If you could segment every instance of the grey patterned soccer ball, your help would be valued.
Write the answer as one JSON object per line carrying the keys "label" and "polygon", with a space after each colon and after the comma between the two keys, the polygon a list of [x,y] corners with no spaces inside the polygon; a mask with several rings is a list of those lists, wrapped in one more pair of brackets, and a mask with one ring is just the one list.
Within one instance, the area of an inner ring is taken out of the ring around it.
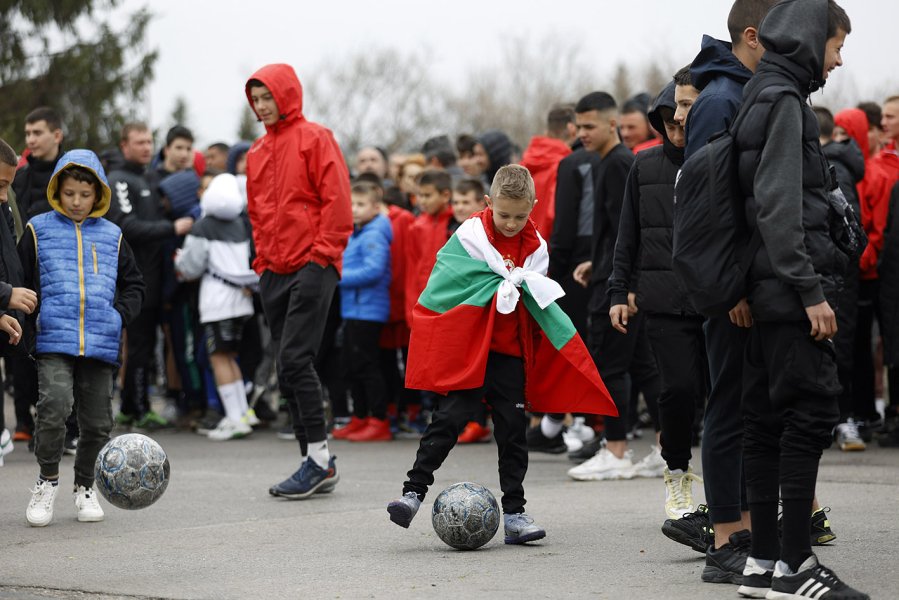
{"label": "grey patterned soccer ball", "polygon": [[435,531],[442,541],[454,548],[462,550],[472,550],[481,547],[493,538],[499,526],[500,512],[495,496],[485,487],[476,483],[462,482],[451,485],[440,493],[434,502],[432,512],[432,523]]}
{"label": "grey patterned soccer ball", "polygon": [[112,438],[100,451],[95,466],[95,479],[98,489],[105,499],[115,506],[123,509],[134,510],[148,507],[161,497],[169,484],[170,464],[165,452],[157,442],[143,434],[131,433]]}

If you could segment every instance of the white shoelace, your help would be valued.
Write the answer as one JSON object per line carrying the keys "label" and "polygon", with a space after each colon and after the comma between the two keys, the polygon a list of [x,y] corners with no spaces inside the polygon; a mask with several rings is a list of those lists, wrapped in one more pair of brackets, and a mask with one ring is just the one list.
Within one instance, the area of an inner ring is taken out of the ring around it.
{"label": "white shoelace", "polygon": [[53,494],[54,491],[51,483],[47,482],[43,484],[37,484],[31,491],[32,495],[31,504],[32,507],[40,506],[46,510],[49,510],[52,504]]}
{"label": "white shoelace", "polygon": [[860,435],[857,422],[849,418],[843,426],[844,430],[844,437],[854,440],[860,439]]}

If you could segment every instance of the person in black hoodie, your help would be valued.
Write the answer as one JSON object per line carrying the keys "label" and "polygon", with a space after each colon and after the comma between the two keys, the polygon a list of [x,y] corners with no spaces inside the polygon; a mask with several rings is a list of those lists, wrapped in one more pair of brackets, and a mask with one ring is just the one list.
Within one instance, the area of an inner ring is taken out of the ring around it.
{"label": "person in black hoodie", "polygon": [[697,399],[705,395],[705,345],[702,327],[703,319],[697,314],[672,268],[672,238],[675,180],[683,161],[684,129],[675,119],[675,86],[692,86],[688,67],[681,69],[657,97],[648,115],[651,124],[662,136],[663,144],[643,150],[637,154],[627,182],[615,250],[613,271],[609,283],[611,325],[620,332],[627,334],[629,319],[641,310],[645,316],[645,328],[659,369],[661,388],[658,403],[658,420],[660,427],[660,447],[654,447],[655,454],[661,452],[654,462],[662,466],[666,487],[666,512],[669,518],[676,519],[696,509],[692,494],[693,472],[690,465],[692,429]]}
{"label": "person in black hoodie", "polygon": [[120,142],[124,163],[112,167],[108,177],[113,196],[106,217],[121,228],[125,239],[132,247],[146,286],[146,295],[139,314],[127,327],[127,358],[123,382],[120,422],[151,429],[169,424],[150,409],[148,394],[148,373],[154,349],[162,302],[165,253],[166,244],[176,237],[188,233],[194,221],[192,217],[184,217],[171,221],[164,216],[160,200],[146,176],[146,169],[153,156],[152,136],[148,127],[142,123],[131,123],[124,126]]}
{"label": "person in black hoodie", "polygon": [[[850,261],[843,278],[843,285],[838,298],[837,322],[838,332],[834,339],[839,378],[842,389],[840,396],[840,423],[834,430],[835,441],[842,451],[865,451],[866,445],[859,431],[859,424],[853,411],[854,399],[853,395],[854,347],[858,311],[859,281],[859,267],[857,261]],[[865,160],[861,149],[851,137],[839,142],[834,140],[834,116],[826,107],[813,107],[817,120],[820,142],[827,161],[832,166],[840,188],[856,215],[860,215],[860,210],[857,185],[865,176]]]}
{"label": "person in black hoodie", "polygon": [[[831,206],[827,196],[831,181],[826,158],[820,146],[816,117],[807,103],[808,95],[822,87],[830,72],[842,64],[841,49],[851,26],[847,14],[832,0],[784,0],[771,9],[758,30],[765,51],[755,75],[744,89],[745,119],[735,134],[739,182],[745,199],[745,213],[750,232],[762,239],[749,268],[749,302],[754,323],[747,343],[743,373],[744,465],[753,532],[740,592],[751,597],[792,598],[869,599],[867,595],[852,589],[818,561],[810,546],[810,521],[821,452],[831,443],[831,431],[839,416],[838,396],[840,391],[833,341],[837,331],[835,307],[848,258],[831,237]],[[782,533],[778,541],[779,499],[782,503]]]}

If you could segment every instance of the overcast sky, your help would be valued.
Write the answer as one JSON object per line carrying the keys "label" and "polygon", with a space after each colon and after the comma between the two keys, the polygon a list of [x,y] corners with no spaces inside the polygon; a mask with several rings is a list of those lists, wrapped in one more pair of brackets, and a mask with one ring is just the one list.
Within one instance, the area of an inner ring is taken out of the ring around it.
{"label": "overcast sky", "polygon": [[[529,0],[444,0],[419,2],[342,0],[248,2],[244,0],[153,0],[149,5],[156,16],[149,29],[148,42],[160,52],[150,93],[149,119],[154,126],[166,126],[177,95],[185,96],[198,145],[220,140],[233,142],[245,97],[242,86],[254,69],[271,62],[289,62],[302,78],[326,58],[344,56],[374,47],[392,47],[412,53],[429,47],[434,57],[434,75],[445,82],[459,82],[467,71],[495,61],[504,37],[522,33],[536,40],[555,35],[580,42],[597,71],[597,87],[608,84],[613,67],[621,61],[640,67],[662,56],[666,65],[687,64],[697,52],[703,32],[726,40],[726,19],[731,0],[601,0],[556,0],[540,2]],[[854,25],[843,52],[845,66],[830,77],[828,89],[856,90],[877,100],[887,93],[899,93],[896,46],[899,3],[895,0],[841,0]],[[119,11],[126,12],[144,4],[146,0],[127,0]],[[814,101],[827,105],[827,90]]]}

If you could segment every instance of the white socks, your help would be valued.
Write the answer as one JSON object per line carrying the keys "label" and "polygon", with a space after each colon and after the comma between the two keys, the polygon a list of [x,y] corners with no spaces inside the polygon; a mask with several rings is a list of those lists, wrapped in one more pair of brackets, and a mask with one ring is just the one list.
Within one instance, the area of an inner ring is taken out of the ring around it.
{"label": "white socks", "polygon": [[557,421],[546,415],[544,415],[541,420],[540,426],[542,434],[547,438],[550,439],[554,438],[559,435],[563,428],[563,421]]}
{"label": "white socks", "polygon": [[248,407],[245,385],[240,380],[227,384],[216,386],[227,418],[234,421],[238,421],[247,413]]}
{"label": "white socks", "polygon": [[327,441],[323,441],[316,443],[310,443],[309,445],[308,454],[309,458],[315,461],[322,469],[327,469],[329,464],[330,458]]}

